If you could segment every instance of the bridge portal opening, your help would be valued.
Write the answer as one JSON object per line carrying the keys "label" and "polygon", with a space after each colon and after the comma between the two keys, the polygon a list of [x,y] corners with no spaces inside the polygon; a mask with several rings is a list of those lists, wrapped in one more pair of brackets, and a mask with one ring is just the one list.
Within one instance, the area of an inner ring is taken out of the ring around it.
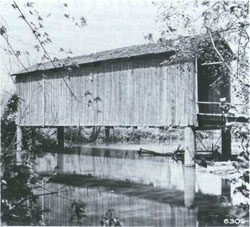
{"label": "bridge portal opening", "polygon": [[230,95],[230,78],[228,73],[224,77],[225,73],[222,71],[225,70],[225,66],[223,66],[223,63],[208,64],[204,63],[198,61],[198,97],[199,113],[204,113],[217,114],[221,113],[220,104],[222,97],[226,103],[230,103],[231,100]]}

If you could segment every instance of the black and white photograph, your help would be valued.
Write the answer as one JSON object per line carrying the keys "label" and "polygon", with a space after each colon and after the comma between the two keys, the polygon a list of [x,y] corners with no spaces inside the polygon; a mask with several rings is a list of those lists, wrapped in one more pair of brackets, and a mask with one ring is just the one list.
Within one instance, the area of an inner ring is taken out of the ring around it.
{"label": "black and white photograph", "polygon": [[0,226],[119,226],[168,227],[249,226],[249,195],[250,107],[249,44],[250,40],[249,19],[249,0],[0,0],[0,89],[1,111],[1,171],[1,215]]}

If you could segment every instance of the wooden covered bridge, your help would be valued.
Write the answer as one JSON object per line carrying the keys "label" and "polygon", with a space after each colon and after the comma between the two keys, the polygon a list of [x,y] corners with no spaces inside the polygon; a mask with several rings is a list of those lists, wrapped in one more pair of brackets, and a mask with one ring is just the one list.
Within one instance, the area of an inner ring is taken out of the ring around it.
{"label": "wooden covered bridge", "polygon": [[[211,76],[210,67],[221,67],[222,64],[213,65],[213,62],[203,62],[197,57],[189,58],[178,61],[171,61],[176,53],[176,47],[181,44],[174,39],[164,44],[150,44],[128,47],[95,53],[90,55],[64,59],[32,66],[27,70],[12,75],[16,77],[17,93],[20,99],[18,108],[17,129],[18,150],[22,149],[22,127],[58,127],[58,144],[63,148],[64,126],[120,126],[163,127],[168,126],[185,128],[185,165],[194,165],[195,143],[195,129],[219,128],[225,124],[225,120],[219,109],[220,97],[226,97],[226,102],[230,102],[230,81],[229,76],[224,86],[214,87],[209,86],[217,79]],[[229,140],[221,150],[230,152],[230,133],[224,132],[222,140]],[[231,50],[222,38],[215,42],[221,45],[228,51],[228,56],[232,56]]]}

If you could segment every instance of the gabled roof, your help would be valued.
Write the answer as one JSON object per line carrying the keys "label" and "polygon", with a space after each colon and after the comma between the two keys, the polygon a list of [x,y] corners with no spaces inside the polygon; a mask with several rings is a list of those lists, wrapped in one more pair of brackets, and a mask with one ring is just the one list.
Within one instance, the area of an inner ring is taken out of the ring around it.
{"label": "gabled roof", "polygon": [[27,67],[28,71],[27,70],[23,70],[19,72],[14,74],[14,75],[27,73],[37,71],[42,71],[52,69],[65,67],[75,65],[79,65],[110,60],[116,59],[127,58],[131,57],[147,55],[152,54],[158,54],[173,51],[175,50],[169,46],[164,46],[158,43],[149,43],[151,44],[138,45],[130,46],[122,48],[104,51],[99,52],[90,54],[91,55],[84,55],[71,58],[67,58],[53,61],[53,65],[51,62],[47,62],[39,64],[36,64],[28,68]]}
{"label": "gabled roof", "polygon": [[[171,52],[175,53],[176,47],[182,45],[183,42],[189,42],[191,47],[194,42],[198,40],[203,43],[207,39],[207,35],[198,35],[200,36],[188,37],[182,37],[178,39],[170,40],[166,40],[160,43],[152,43],[141,45],[137,45],[121,48],[93,53],[89,55],[84,55],[76,57],[71,58],[67,58],[53,61],[53,65],[50,61],[48,62],[36,64],[30,67],[25,70],[20,71],[12,75],[13,76],[20,74],[24,74],[37,71],[43,71],[58,68],[68,67],[73,66],[77,66],[85,64],[110,60],[117,59],[128,58],[132,57],[141,56]],[[232,52],[230,47],[226,44],[228,49],[231,54]],[[222,39],[218,34],[216,38]],[[226,43],[224,39],[223,42]]]}

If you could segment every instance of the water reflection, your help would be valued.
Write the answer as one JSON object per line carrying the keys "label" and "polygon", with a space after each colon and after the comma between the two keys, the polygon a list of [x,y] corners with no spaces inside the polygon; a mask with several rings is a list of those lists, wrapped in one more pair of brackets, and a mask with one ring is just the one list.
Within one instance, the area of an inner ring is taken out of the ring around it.
{"label": "water reflection", "polygon": [[[190,167],[183,167],[183,165],[165,157],[151,157],[153,156],[140,157],[136,152],[105,149],[84,149],[72,154],[49,154],[44,157],[37,160],[37,170],[41,172],[51,172],[56,170],[59,174],[53,183],[47,185],[49,191],[61,191],[60,193],[45,195],[40,203],[46,208],[52,210],[46,215],[46,222],[50,225],[99,225],[108,210],[112,210],[125,226],[202,226],[213,225],[222,226],[224,218],[228,217],[231,211],[232,203],[231,195],[233,195],[230,183],[219,176],[197,169]],[[69,221],[72,214],[71,202],[82,200],[86,205],[86,215],[80,223],[75,219],[75,221]]]}
{"label": "water reflection", "polygon": [[[46,208],[52,209],[46,216],[46,223],[49,225],[87,225],[98,226],[108,210],[113,210],[116,217],[118,217],[121,222],[124,226],[187,226],[189,227],[197,225],[197,209],[189,209],[182,206],[176,206],[172,204],[162,203],[158,201],[136,197],[137,196],[130,196],[114,192],[113,190],[109,191],[102,188],[87,188],[75,187],[72,190],[68,190],[57,195],[47,195],[42,198]],[[70,221],[72,214],[71,204],[73,200],[77,201],[82,200],[86,205],[86,217],[82,219],[80,224],[77,220]],[[59,191],[64,186],[60,184],[53,184],[53,183],[48,186],[52,191]]]}
{"label": "water reflection", "polygon": [[195,168],[189,167],[184,167],[184,180],[185,184],[184,193],[184,201],[185,207],[189,207],[188,208],[192,206],[194,202],[195,196]]}
{"label": "water reflection", "polygon": [[[188,167],[186,171],[181,163],[178,163],[171,159],[164,157],[147,156],[141,157],[135,152],[129,151],[98,149],[85,149],[73,154],[49,154],[43,158],[38,159],[36,167],[38,171],[52,171],[56,169],[59,173],[89,175],[101,178],[126,181],[150,185],[167,189],[175,189],[184,191],[184,187],[190,187],[183,184],[187,184],[194,185],[196,192],[200,191],[206,194],[221,195],[221,177],[219,176],[210,174],[206,172],[198,171]],[[187,182],[184,182],[185,177],[184,173],[187,174]]]}

